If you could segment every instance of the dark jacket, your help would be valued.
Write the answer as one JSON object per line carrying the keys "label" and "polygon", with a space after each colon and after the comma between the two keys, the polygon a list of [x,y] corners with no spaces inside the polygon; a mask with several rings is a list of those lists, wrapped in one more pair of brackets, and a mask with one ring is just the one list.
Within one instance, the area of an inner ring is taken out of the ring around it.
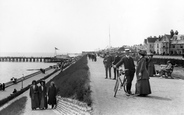
{"label": "dark jacket", "polygon": [[128,76],[131,74],[129,73],[135,73],[135,66],[133,58],[129,56],[129,58],[127,58],[126,56],[122,58],[116,65],[116,67],[118,67],[123,64],[124,64],[124,68],[129,70],[125,71],[125,75]]}
{"label": "dark jacket", "polygon": [[118,55],[114,58],[113,65],[116,65],[121,59]]}
{"label": "dark jacket", "polygon": [[[137,76],[137,80],[144,79],[149,79],[149,76],[148,71],[146,67],[146,58],[142,57],[144,58],[141,58],[138,62],[136,73]],[[139,76],[139,73],[143,74],[141,75],[143,76]]]}
{"label": "dark jacket", "polygon": [[112,62],[113,62],[112,56],[108,55],[106,55],[103,61],[103,62],[106,68],[107,67],[111,67],[112,66]]}

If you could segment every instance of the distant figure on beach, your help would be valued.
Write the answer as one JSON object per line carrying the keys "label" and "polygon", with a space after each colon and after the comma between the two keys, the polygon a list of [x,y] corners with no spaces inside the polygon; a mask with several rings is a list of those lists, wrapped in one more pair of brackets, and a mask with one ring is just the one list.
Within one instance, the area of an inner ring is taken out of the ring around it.
{"label": "distant figure on beach", "polygon": [[2,89],[4,92],[5,88],[5,83],[3,83],[2,85]]}
{"label": "distant figure on beach", "polygon": [[139,51],[140,59],[139,59],[137,64],[136,75],[137,76],[136,89],[135,94],[139,96],[148,96],[146,95],[151,94],[151,90],[149,80],[149,76],[148,71],[146,66],[147,62],[146,64],[146,57],[145,59],[146,54],[146,50],[141,50]]}
{"label": "distant figure on beach", "polygon": [[15,85],[17,82],[17,78],[12,77],[11,80]]}
{"label": "distant figure on beach", "polygon": [[17,91],[15,88],[12,93],[15,94]]}
{"label": "distant figure on beach", "polygon": [[49,88],[48,89],[48,104],[52,106],[52,110],[55,106],[56,108],[56,100],[57,90],[54,82],[52,81],[50,84]]}
{"label": "distant figure on beach", "polygon": [[45,69],[40,68],[40,70],[44,75],[45,73]]}
{"label": "distant figure on beach", "polygon": [[39,89],[37,85],[36,86],[36,81],[34,80],[33,79],[32,84],[30,88],[30,94],[31,102],[31,106],[32,110],[36,110],[36,108],[39,108]]}
{"label": "distant figure on beach", "polygon": [[47,89],[45,85],[45,81],[40,81],[39,92],[40,108],[41,109],[47,109]]}

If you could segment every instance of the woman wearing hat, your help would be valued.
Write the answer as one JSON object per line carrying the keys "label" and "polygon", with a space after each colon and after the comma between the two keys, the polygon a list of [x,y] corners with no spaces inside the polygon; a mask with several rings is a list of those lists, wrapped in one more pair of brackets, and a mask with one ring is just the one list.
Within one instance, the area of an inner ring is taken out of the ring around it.
{"label": "woman wearing hat", "polygon": [[140,50],[139,53],[140,59],[138,60],[136,72],[137,80],[136,85],[136,89],[135,94],[137,94],[139,96],[145,96],[149,94],[151,94],[151,90],[149,80],[149,76],[148,71],[146,66],[147,62],[145,57],[146,53],[146,50]]}
{"label": "woman wearing hat", "polygon": [[37,85],[35,79],[34,81],[33,79],[32,84],[30,88],[30,94],[31,102],[31,106],[32,110],[37,110],[35,109],[39,108],[39,89]]}
{"label": "woman wearing hat", "polygon": [[45,81],[40,81],[39,92],[39,97],[40,105],[40,109],[47,109],[47,95],[46,92],[47,94],[47,89],[45,85]]}

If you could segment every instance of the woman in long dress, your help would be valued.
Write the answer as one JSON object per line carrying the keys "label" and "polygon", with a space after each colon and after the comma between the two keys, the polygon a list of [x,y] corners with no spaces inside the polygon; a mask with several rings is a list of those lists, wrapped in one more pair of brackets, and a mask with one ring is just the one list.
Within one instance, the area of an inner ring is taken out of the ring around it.
{"label": "woman in long dress", "polygon": [[39,97],[40,101],[40,109],[47,109],[47,89],[45,85],[45,81],[41,81],[40,84],[41,84],[39,88],[39,96],[40,98]]}
{"label": "woman in long dress", "polygon": [[50,84],[48,91],[48,104],[52,106],[52,110],[54,107],[55,105],[56,107],[56,100],[57,90],[54,82],[52,81]]}
{"label": "woman in long dress", "polygon": [[146,95],[151,94],[151,90],[149,80],[149,76],[148,71],[146,65],[146,57],[145,59],[146,52],[145,50],[141,50],[139,51],[140,59],[138,60],[136,72],[137,79],[136,86],[136,90],[135,94],[139,96],[148,96]]}
{"label": "woman in long dress", "polygon": [[30,92],[31,104],[32,110],[34,110],[38,108],[39,108],[39,89],[37,85],[36,86],[36,81],[34,80],[33,79],[32,84],[30,88]]}

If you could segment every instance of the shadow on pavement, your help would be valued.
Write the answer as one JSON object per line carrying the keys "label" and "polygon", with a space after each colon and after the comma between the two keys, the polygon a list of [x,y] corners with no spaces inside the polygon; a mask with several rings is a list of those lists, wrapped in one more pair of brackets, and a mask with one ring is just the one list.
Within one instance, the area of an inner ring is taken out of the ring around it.
{"label": "shadow on pavement", "polygon": [[146,98],[154,99],[158,100],[171,101],[171,99],[169,98],[156,96],[146,96],[148,97],[143,97]]}

